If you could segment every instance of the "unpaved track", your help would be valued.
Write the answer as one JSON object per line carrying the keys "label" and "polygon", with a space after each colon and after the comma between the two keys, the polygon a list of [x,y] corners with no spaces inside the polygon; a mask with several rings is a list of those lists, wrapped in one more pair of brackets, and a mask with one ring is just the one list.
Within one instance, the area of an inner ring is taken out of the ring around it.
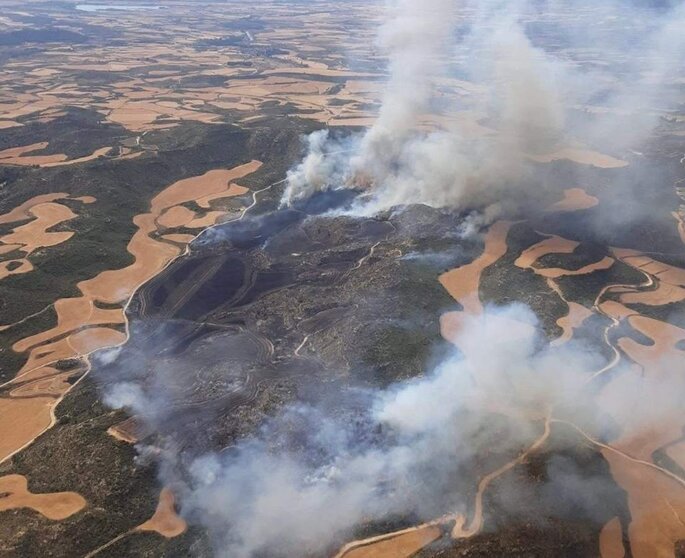
{"label": "unpaved track", "polygon": [[[376,536],[348,543],[336,554],[334,558],[402,558],[410,556],[440,536],[441,532],[439,526],[444,525],[455,520],[455,516],[445,516],[427,523],[390,533]],[[395,552],[396,550],[395,546],[387,543],[400,537],[405,537],[411,535],[413,541],[417,541],[417,538],[425,539],[424,544],[420,547],[414,548],[412,554],[400,554]],[[378,554],[376,552],[378,546]],[[364,553],[360,553],[363,549]]]}
{"label": "unpaved track", "polygon": [[675,556],[675,543],[685,537],[685,480],[665,469],[651,462],[635,458],[611,445],[603,443],[593,438],[577,426],[566,422],[593,444],[598,447],[609,464],[612,473],[618,484],[626,490],[631,517],[630,529],[628,533],[634,558],[671,558]]}
{"label": "unpaved track", "polygon": [[[174,516],[179,518],[170,522],[175,526],[173,529],[177,531],[183,521],[184,528],[181,532],[185,531],[185,524],[184,520],[176,515],[175,508],[169,509],[173,504],[173,493],[171,493],[171,499],[167,494],[164,498],[164,502],[162,502],[162,496],[160,493],[160,503],[158,507],[162,506],[164,510],[164,517],[167,519]],[[259,194],[285,182],[285,180],[279,180],[259,190],[253,191],[251,204],[244,208],[235,220],[242,220],[257,203]],[[135,531],[141,529],[142,525],[137,528],[126,531],[118,535],[111,540],[87,554],[84,558],[90,558],[109,548]],[[127,432],[120,433],[116,430],[116,426],[109,429],[108,433],[123,442],[130,443],[137,440],[134,435]],[[127,315],[128,306],[133,299],[134,292],[127,302],[124,310],[126,333],[126,340],[119,345],[123,345],[130,338],[130,326]],[[252,386],[253,392],[245,396],[249,399],[252,399],[256,397],[257,388],[248,376],[246,387]],[[191,245],[188,243],[182,256],[188,255],[191,251]],[[193,238],[196,239],[200,237],[213,227],[209,227]],[[168,536],[171,531],[171,527],[168,524],[169,529],[164,529]],[[273,346],[269,343],[268,351],[273,352]],[[156,522],[151,525],[158,528],[159,524]],[[133,416],[129,420],[134,421]],[[136,291],[142,286],[141,283]],[[90,368],[90,362],[88,364]]]}
{"label": "unpaved track", "polygon": [[[593,311],[597,312],[610,320],[610,324],[604,329],[603,335],[605,344],[611,349],[614,355],[610,362],[591,376],[589,381],[593,381],[615,367],[621,361],[621,354],[617,347],[611,343],[609,336],[611,331],[620,325],[620,316],[617,316],[615,311],[610,310],[615,307],[606,303],[602,303],[604,296],[612,290],[628,287],[636,287],[635,285],[627,284],[611,284],[606,286],[600,291],[595,300],[593,306]],[[643,271],[646,278],[645,282],[637,285],[637,288],[648,288],[653,284],[653,280],[651,276]]]}
{"label": "unpaved track", "polygon": [[159,502],[155,512],[151,518],[139,526],[121,533],[112,539],[85,555],[84,558],[91,558],[101,553],[123,539],[136,532],[155,532],[166,538],[172,538],[183,534],[187,529],[187,525],[184,519],[177,515],[175,508],[175,498],[173,493],[167,486],[160,491]]}
{"label": "unpaved track", "polygon": [[473,517],[468,527],[464,527],[466,519],[462,516],[457,520],[451,534],[453,539],[469,538],[480,532],[483,526],[483,496],[485,491],[493,480],[497,478],[514,467],[524,462],[530,454],[538,450],[547,440],[550,434],[550,419],[549,416],[544,419],[544,430],[540,437],[528,448],[516,458],[506,463],[499,468],[483,477],[479,482],[475,501]]}

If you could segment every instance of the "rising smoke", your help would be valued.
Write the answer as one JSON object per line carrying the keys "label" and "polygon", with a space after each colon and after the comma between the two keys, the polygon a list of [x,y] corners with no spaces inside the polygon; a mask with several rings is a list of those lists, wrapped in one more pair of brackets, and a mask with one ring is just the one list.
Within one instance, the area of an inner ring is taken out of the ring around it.
{"label": "rising smoke", "polygon": [[[480,2],[473,6],[444,0],[421,2],[401,1],[390,4],[389,19],[381,31],[382,45],[388,54],[390,75],[376,122],[365,132],[342,140],[329,138],[326,131],[315,132],[307,141],[308,152],[303,161],[290,172],[283,200],[284,205],[322,189],[355,187],[371,191],[355,209],[361,214],[371,214],[394,206],[421,203],[437,207],[490,207],[491,216],[516,204],[524,194],[530,194],[531,156],[551,153],[568,146],[587,145],[623,155],[628,148],[640,143],[672,106],[680,101],[676,70],[685,62],[685,39],[681,31],[685,22],[685,7],[680,6],[659,16],[636,13],[620,3],[602,3],[601,7],[577,1],[573,7],[559,2],[536,3],[537,9],[524,2]],[[468,80],[475,89],[447,106],[438,101],[444,79],[455,75]],[[538,12],[560,18],[551,37],[530,37],[526,26]],[[459,113],[471,123],[470,131],[453,118]],[[605,68],[596,62],[605,52],[610,58]],[[549,40],[554,48],[546,50],[534,43]],[[439,126],[426,130],[425,123],[438,120]],[[564,29],[563,18],[568,18],[571,31]],[[574,9],[586,14],[580,23]]]}

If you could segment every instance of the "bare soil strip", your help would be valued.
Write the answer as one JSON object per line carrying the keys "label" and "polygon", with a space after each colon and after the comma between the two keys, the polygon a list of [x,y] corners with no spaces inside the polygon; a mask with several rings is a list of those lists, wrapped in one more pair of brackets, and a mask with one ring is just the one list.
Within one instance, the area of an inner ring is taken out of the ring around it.
{"label": "bare soil strip", "polygon": [[261,165],[260,161],[252,161],[229,170],[221,169],[209,171],[202,175],[181,180],[173,184],[152,199],[151,206],[151,213],[160,214],[162,210],[180,204],[205,198],[210,195],[222,193],[227,195],[231,188],[230,183],[258,170]]}
{"label": "bare soil strip", "polygon": [[599,542],[601,558],[624,558],[625,554],[625,550],[622,538],[623,537],[621,524],[618,517],[613,517],[602,529],[600,533],[600,538]]}
{"label": "bare soil strip", "polygon": [[137,531],[150,532],[156,532],[167,538],[172,538],[185,532],[187,528],[186,522],[176,514],[174,504],[174,497],[172,492],[167,488],[163,488],[160,494],[159,502],[156,510],[153,516],[149,520],[137,527],[123,532],[99,547],[88,553],[84,558],[92,558],[113,545]]}
{"label": "bare soil strip", "polygon": [[569,270],[561,268],[534,268],[537,274],[547,278],[558,278],[564,276],[573,276],[589,274],[594,272],[608,269],[614,265],[615,260],[609,256],[605,256],[599,261],[582,267],[576,270]]}
{"label": "bare soil strip", "polygon": [[0,237],[0,241],[4,244],[17,244],[22,246],[21,250],[29,254],[39,248],[54,246],[68,240],[74,233],[70,231],[60,232],[46,232],[51,228],[66,221],[73,219],[78,216],[71,209],[64,205],[54,202],[45,202],[31,207],[28,211],[34,219],[27,223],[14,228],[9,234]]}
{"label": "bare soil strip", "polygon": [[71,199],[73,199],[81,202],[85,204],[91,204],[98,200],[93,196],[81,196],[79,197],[75,197]]}
{"label": "bare soil strip", "polygon": [[221,217],[225,215],[225,212],[219,211],[209,211],[204,216],[196,218],[186,224],[186,227],[192,229],[197,229],[195,228],[203,229],[217,223]]}
{"label": "bare soil strip", "polygon": [[[676,542],[685,538],[685,480],[652,462],[653,451],[665,447],[672,448],[671,441],[681,438],[685,417],[679,415],[632,433],[629,423],[625,425],[627,434],[611,446],[594,440],[576,426],[568,423],[599,448],[608,462],[616,481],[627,491],[632,518],[629,535],[635,558],[674,557]],[[622,302],[651,302],[656,306],[680,300],[681,290],[685,288],[685,271],[659,262],[634,251],[614,249],[614,256],[643,272],[647,280],[639,285],[607,285],[597,296],[593,309],[612,320],[604,332],[605,341],[615,354],[613,361],[590,377],[590,381],[617,364],[622,354],[609,340],[608,331],[625,319],[635,330],[655,341],[651,347],[627,338],[621,338],[616,345],[637,364],[629,373],[619,376],[654,374],[664,358],[682,362],[682,366],[670,366],[671,373],[678,374],[685,364],[685,353],[675,346],[685,339],[685,331],[669,324],[640,315],[619,302],[602,299],[607,292],[621,292]],[[489,233],[483,255],[472,263],[442,275],[439,280],[452,296],[464,306],[464,312],[449,312],[441,316],[441,331],[444,338],[457,343],[468,314],[481,314],[483,309],[477,294],[481,271],[506,252],[506,228],[505,232]],[[552,278],[570,274],[576,275],[610,267],[616,260],[608,257],[578,270],[542,269],[534,267],[535,262],[546,253],[572,253],[577,246],[575,242],[552,236],[524,251],[516,261],[518,267],[529,268],[548,278],[548,283],[569,306],[569,313],[557,321],[564,333],[554,344],[564,343],[572,338],[573,330],[593,314],[589,309],[566,299]],[[468,538],[479,532],[483,523],[482,495],[493,479],[525,460],[528,454],[540,448],[549,435],[551,422],[563,422],[548,416],[545,420],[545,430],[538,440],[516,459],[480,479],[474,510],[474,516],[467,527],[465,517],[458,515],[452,532],[453,538]],[[600,537],[600,551],[602,558],[620,558],[625,556],[620,522],[615,518],[602,529]],[[344,550],[375,542],[370,539],[348,544]],[[684,461],[685,452],[673,449],[676,461]],[[510,331],[522,330],[524,324],[512,324]],[[590,205],[586,201],[572,204],[573,208]],[[386,540],[399,532],[376,539]],[[614,380],[604,388],[608,394]],[[657,290],[647,290],[656,282]],[[469,348],[460,346],[467,356]],[[564,199],[561,203],[562,210],[567,207]]]}
{"label": "bare soil strip", "polygon": [[579,244],[578,242],[569,240],[555,235],[553,235],[523,251],[519,258],[515,261],[515,265],[524,269],[532,269],[535,273],[548,279],[558,278],[564,276],[571,276],[587,274],[600,270],[608,269],[613,265],[615,260],[613,258],[606,256],[599,261],[582,267],[576,270],[569,270],[561,268],[544,268],[535,266],[535,263],[542,257],[548,254],[573,253]]}
{"label": "bare soil strip", "polygon": [[551,346],[558,346],[571,340],[575,329],[581,326],[587,319],[593,315],[592,311],[577,303],[573,302],[567,300],[557,283],[553,280],[548,278],[546,282],[568,306],[569,310],[568,314],[556,320],[557,325],[562,329],[562,335],[551,343]]}
{"label": "bare soil strip", "polygon": [[570,148],[564,148],[552,153],[541,155],[532,155],[528,157],[532,160],[541,163],[549,163],[553,161],[565,159],[584,165],[594,166],[600,168],[608,169],[625,167],[629,165],[628,162],[599,152],[586,149]]}
{"label": "bare soil strip", "polygon": [[158,505],[154,514],[151,518],[139,526],[136,530],[145,531],[154,531],[166,538],[172,538],[181,534],[187,529],[187,525],[184,519],[177,515],[175,508],[175,499],[173,493],[169,488],[165,487],[161,491]]}
{"label": "bare soil strip", "polygon": [[222,198],[237,196],[246,194],[249,190],[244,187],[234,183],[231,183],[227,189],[216,193],[210,194],[201,198],[198,198],[197,203],[201,208],[208,209],[211,207],[211,202],[218,199],[224,199]]}
{"label": "bare soil strip", "polygon": [[580,327],[587,319],[593,315],[592,311],[577,303],[573,302],[567,302],[569,309],[569,313],[565,316],[560,318],[555,322],[562,328],[563,332],[562,336],[555,340],[551,345],[557,345],[562,344],[571,340],[575,329]]}
{"label": "bare soil strip", "polygon": [[[11,260],[3,262],[0,262],[0,280],[11,275],[26,273],[30,272],[34,269],[33,265],[26,259],[18,259],[16,260]],[[20,265],[10,268],[11,264],[13,267],[15,263]]]}
{"label": "bare soil strip", "polygon": [[131,416],[120,423],[112,426],[106,432],[118,440],[131,444],[134,444],[149,434],[150,432],[146,426],[142,423],[135,416]]}
{"label": "bare soil strip", "polygon": [[[0,224],[11,223],[27,220],[29,221],[14,228],[11,232],[0,237],[0,254],[9,253],[15,250],[23,251],[24,255],[20,258],[0,263],[0,280],[8,276],[31,272],[34,268],[33,264],[29,261],[28,256],[37,249],[54,246],[67,241],[74,235],[73,231],[48,232],[52,227],[78,217],[68,206],[56,202],[55,200],[68,198],[67,194],[61,193],[38,195],[5,214],[0,216]],[[83,198],[72,198],[85,203],[90,203],[96,199],[87,196]]]}
{"label": "bare soil strip", "polygon": [[609,464],[612,473],[618,484],[624,488],[628,495],[628,503],[631,514],[631,522],[628,534],[630,540],[632,553],[635,558],[672,558],[675,554],[675,543],[685,537],[685,522],[680,518],[685,518],[685,481],[672,473],[648,461],[637,459],[616,448],[594,439],[574,424],[564,423],[571,426],[589,441],[601,449],[602,454]]}
{"label": "bare soil strip", "polygon": [[110,151],[112,147],[105,147],[95,150],[92,154],[78,158],[69,160],[65,154],[38,155],[25,155],[25,153],[41,150],[46,148],[48,144],[46,141],[34,144],[0,151],[0,164],[22,166],[29,166],[52,167],[76,164],[89,161],[95,159],[104,155]]}
{"label": "bare soil strip", "polygon": [[613,252],[617,258],[629,265],[655,276],[661,281],[671,284],[685,287],[685,270],[671,265],[660,262],[635,250],[614,248]]}
{"label": "bare soil strip", "polygon": [[0,255],[4,254],[9,253],[22,247],[20,244],[3,244],[5,245],[0,245]]}
{"label": "bare soil strip", "polygon": [[51,421],[50,407],[56,403],[53,396],[24,399],[20,398],[6,398],[0,399],[0,426],[2,433],[0,440],[0,456],[7,456],[23,446],[37,434],[43,432],[45,428]]}
{"label": "bare soil strip", "polygon": [[685,468],[685,440],[677,443],[669,445],[666,451],[669,457],[675,461],[681,467]]}
{"label": "bare soil strip", "polygon": [[615,256],[623,262],[640,271],[654,277],[657,283],[657,288],[649,291],[637,290],[621,295],[621,302],[628,304],[643,304],[657,306],[673,303],[685,300],[685,270],[656,260],[651,257],[634,250],[616,248],[612,250]]}
{"label": "bare soil strip", "polygon": [[[647,424],[634,422],[630,417],[614,417],[622,424],[623,434],[611,446],[595,441],[575,426],[578,431],[600,448],[618,484],[627,492],[631,521],[628,533],[633,554],[637,558],[675,556],[675,543],[685,537],[685,480],[652,462],[654,452],[664,447],[670,448],[671,442],[680,438],[685,424],[683,413],[649,413],[652,403],[646,400],[637,404],[635,415],[642,416],[646,411],[650,417]],[[611,345],[605,331],[605,340],[616,352],[615,362],[625,353],[635,364],[611,380],[604,388],[598,400],[598,405],[615,390],[628,389],[646,379],[668,382],[672,385],[678,385],[681,371],[685,365],[685,353],[677,349],[676,344],[685,338],[685,331],[670,324],[643,316],[615,301],[600,302],[602,293],[624,287],[620,285],[608,285],[598,297],[596,307],[616,324],[621,320],[653,341],[653,345],[645,345],[625,336],[616,343],[621,352]],[[657,290],[636,290],[621,295],[621,302],[638,302],[664,304],[676,297],[685,277],[683,270],[658,262],[633,250],[614,249],[614,254],[620,259],[646,275],[648,281],[637,287],[645,289],[657,282]],[[615,549],[616,556],[621,556],[622,546]]]}
{"label": "bare soil strip", "polygon": [[[553,235],[523,251],[514,264],[523,269],[532,268],[537,260],[548,254],[566,254],[573,253],[579,244],[578,242],[569,240],[555,235]],[[539,268],[533,269],[538,273]]]}
{"label": "bare soil strip", "polygon": [[157,219],[157,223],[163,227],[168,228],[173,228],[184,227],[195,218],[195,212],[183,206],[174,206],[167,210]]}
{"label": "bare soil strip", "polygon": [[584,210],[598,205],[599,199],[586,193],[584,189],[580,188],[572,188],[564,190],[564,198],[548,207],[546,211],[553,212],[564,212]]}
{"label": "bare soil strip", "polygon": [[[96,150],[91,154],[86,156],[74,159],[44,163],[40,163],[39,166],[44,167],[55,167],[76,164],[93,160],[101,157],[107,154],[112,148],[110,147],[104,147]],[[37,164],[36,162],[28,163],[24,161],[31,158],[22,158],[20,163],[13,163],[16,164]]]}
{"label": "bare soil strip", "polygon": [[79,494],[72,492],[64,492],[44,494],[35,494],[28,491],[27,479],[23,476],[14,474],[0,477],[0,512],[20,508],[30,508],[52,520],[62,520],[76,513],[85,507],[86,502]]}
{"label": "bare soil strip", "polygon": [[506,254],[507,248],[506,239],[513,222],[505,221],[498,221],[491,226],[485,238],[485,246],[482,255],[471,263],[447,272],[439,276],[439,281],[452,297],[463,306],[465,312],[472,314],[480,314],[483,308],[478,294],[481,274],[484,270]]}
{"label": "bare soil strip", "polygon": [[24,153],[28,153],[45,149],[48,145],[48,142],[39,142],[27,145],[13,148],[11,148],[0,151],[0,161],[21,157]]}
{"label": "bare soil strip", "polygon": [[52,202],[59,199],[67,198],[68,194],[60,192],[59,193],[45,194],[36,196],[28,200],[7,213],[0,215],[0,224],[10,223],[30,218],[32,217],[28,212],[31,208],[37,205],[48,202]]}
{"label": "bare soil strip", "polygon": [[[428,539],[421,547],[416,537],[408,539],[412,544],[410,554],[402,553],[403,549],[394,545],[392,541],[403,542],[400,538],[439,525],[443,525],[450,521],[456,521],[451,534],[454,539],[471,537],[482,529],[483,519],[483,494],[493,480],[527,459],[528,455],[543,445],[550,433],[550,419],[545,415],[543,433],[535,442],[518,456],[485,476],[479,481],[474,506],[474,515],[469,526],[465,527],[466,518],[460,514],[449,515],[426,524],[376,537],[352,542],[344,546],[335,558],[409,557],[435,539]],[[445,273],[438,278],[442,285],[463,307],[463,311],[449,312],[440,316],[440,327],[443,338],[457,344],[467,357],[470,347],[459,345],[459,335],[465,326],[465,319],[473,319],[473,315],[482,315],[483,319],[507,319],[502,317],[483,315],[483,308],[478,295],[478,290],[482,271],[503,256],[507,250],[506,237],[513,223],[506,221],[499,221],[492,225],[486,236],[484,250],[480,257],[471,263]],[[523,337],[532,334],[532,326],[519,322],[511,323],[510,330],[519,332]],[[439,537],[439,532],[429,531],[435,538]]]}
{"label": "bare soil strip", "polygon": [[431,525],[421,526],[409,531],[393,535],[392,537],[383,539],[376,542],[371,541],[365,544],[361,543],[357,546],[352,547],[337,554],[335,558],[410,558],[427,545],[441,537],[442,531],[439,526]]}
{"label": "bare soil strip", "polygon": [[[124,343],[128,337],[128,325],[124,308],[104,310],[95,307],[94,302],[126,304],[138,287],[156,275],[181,254],[186,245],[179,242],[182,238],[176,235],[174,244],[152,238],[151,234],[158,231],[157,219],[167,210],[180,204],[217,194],[228,195],[230,191],[237,193],[242,190],[230,187],[231,183],[257,170],[262,165],[258,160],[227,170],[223,169],[211,171],[200,176],[181,180],[169,186],[151,201],[151,212],[134,217],[134,222],[138,228],[128,245],[128,251],[135,256],[135,262],[126,268],[105,271],[93,278],[76,284],[83,296],[56,301],[55,308],[58,318],[57,325],[49,330],[18,341],[13,350],[30,353],[28,359],[13,381],[7,383],[17,385],[29,381],[45,380],[54,376],[55,370],[51,365],[62,359],[88,357],[91,352]],[[0,462],[17,452],[54,424],[54,407],[72,386],[56,381],[51,383],[50,397],[19,398],[11,396],[0,401]],[[126,334],[111,328],[111,324],[125,324]],[[186,235],[186,241],[194,238]]]}
{"label": "bare soil strip", "polygon": [[643,304],[653,306],[659,306],[679,302],[685,299],[685,288],[677,285],[673,285],[663,281],[659,281],[657,288],[651,291],[640,291],[632,292],[621,295],[620,300],[626,304]]}
{"label": "bare soil strip", "polygon": [[628,495],[628,504],[631,515],[631,522],[628,532],[633,558],[673,558],[675,554],[675,543],[685,538],[685,489],[673,480],[657,471],[639,466],[606,449],[601,452],[608,462],[612,473],[618,484],[624,488]]}

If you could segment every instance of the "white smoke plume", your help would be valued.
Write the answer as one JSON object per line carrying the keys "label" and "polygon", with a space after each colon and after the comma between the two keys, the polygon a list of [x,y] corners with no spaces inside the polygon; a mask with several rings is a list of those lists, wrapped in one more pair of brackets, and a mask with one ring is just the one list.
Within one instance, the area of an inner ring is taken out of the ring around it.
{"label": "white smoke plume", "polygon": [[[358,187],[370,189],[354,211],[370,214],[393,206],[420,203],[436,206],[483,208],[502,200],[505,206],[516,204],[521,194],[529,190],[530,156],[552,152],[581,142],[617,153],[645,139],[667,107],[680,100],[672,78],[685,60],[685,39],[680,31],[685,23],[685,10],[681,5],[660,17],[652,17],[646,40],[634,27],[607,42],[606,34],[588,32],[584,37],[564,37],[571,48],[550,51],[534,45],[524,23],[536,10],[526,2],[505,3],[494,1],[479,3],[475,15],[460,2],[436,0],[429,2],[397,2],[390,5],[389,18],[381,33],[388,56],[390,76],[376,122],[364,133],[342,141],[329,139],[324,131],[309,139],[309,150],[303,162],[289,173],[284,205],[320,189]],[[466,59],[458,68],[481,89],[450,107],[436,107],[441,79],[451,74],[457,54]],[[617,19],[634,25],[639,16],[621,4],[594,7],[579,1],[577,8],[584,11],[589,24]],[[611,53],[621,61],[605,61],[609,69],[601,72],[595,66],[573,58],[594,48],[601,63],[602,49],[617,48],[636,34],[641,37],[640,52]],[[476,136],[467,133],[447,117],[466,110],[487,124]],[[596,110],[612,117],[570,120],[567,115],[570,108],[585,110],[594,97],[603,99]],[[440,129],[427,131],[421,120],[431,115],[441,122]],[[466,20],[468,14],[469,30],[458,39],[454,29]],[[547,9],[561,9],[553,1]]]}
{"label": "white smoke plume", "polygon": [[[188,474],[179,476],[171,471],[178,456],[172,445],[160,453],[163,481],[179,494],[183,516],[208,528],[218,557],[251,558],[264,554],[281,557],[302,556],[335,550],[361,522],[404,514],[426,522],[447,513],[472,513],[472,489],[478,477],[467,474],[483,455],[499,455],[499,466],[516,456],[541,435],[545,418],[569,422],[601,441],[611,442],[618,434],[623,441],[659,428],[682,413],[680,404],[685,393],[685,380],[673,381],[674,362],[655,363],[648,376],[617,368],[610,392],[591,376],[606,364],[606,358],[573,341],[556,347],[545,341],[533,312],[523,305],[486,308],[483,316],[465,316],[455,343],[459,349],[424,376],[378,391],[354,392],[362,411],[332,416],[324,406],[292,405],[270,420],[254,435],[223,452],[199,456],[188,467]],[[571,463],[556,461],[549,465],[547,485],[540,490],[554,499],[562,491],[573,489],[574,505],[591,519],[597,508],[596,498],[607,490],[606,480],[585,476]],[[127,381],[111,388],[105,402],[114,407],[124,407],[154,424],[165,396],[164,382],[153,382],[151,389]],[[513,485],[506,496],[516,503],[514,491],[527,489]],[[557,431],[555,448],[563,447],[564,439]],[[578,439],[568,439],[569,447]]]}
{"label": "white smoke plume", "polygon": [[434,92],[436,78],[445,66],[443,60],[449,54],[445,47],[451,44],[454,4],[452,0],[429,0],[420,3],[410,0],[400,0],[388,5],[389,21],[381,28],[379,40],[381,46],[389,55],[389,78],[377,122],[354,144],[329,142],[327,131],[314,132],[308,139],[308,152],[303,162],[288,174],[288,184],[284,194],[285,203],[304,197],[315,191],[330,188],[334,182],[343,183],[353,180],[357,171],[374,178],[386,173],[393,164],[402,159],[406,143],[412,137],[420,116],[427,111]]}
{"label": "white smoke plume", "polygon": [[[385,393],[366,394],[371,412],[359,428],[351,427],[348,421],[326,416],[321,409],[295,407],[278,416],[269,427],[277,431],[272,438],[267,431],[257,438],[247,440],[227,456],[213,454],[199,459],[191,466],[192,485],[183,500],[183,513],[208,525],[220,539],[215,541],[222,557],[248,558],[268,549],[270,555],[293,556],[320,551],[365,518],[381,518],[390,513],[417,512],[429,519],[437,510],[429,503],[441,500],[440,494],[450,489],[448,475],[496,437],[485,418],[496,394],[489,391],[493,384],[537,383],[547,364],[547,356],[533,354],[534,334],[521,344],[519,336],[508,342],[495,319],[472,322],[465,342],[501,337],[496,350],[483,350],[467,361],[455,356],[425,378],[399,386]],[[553,399],[571,396],[565,376],[588,367],[586,357],[577,352],[565,360],[564,370],[554,370],[559,382],[539,383],[537,391],[549,390],[538,397]],[[295,452],[282,447],[278,438],[300,420],[311,439]],[[513,417],[517,434],[502,441],[510,448],[518,447],[531,434],[525,416]],[[530,322],[533,318],[529,311],[516,307],[503,312]],[[375,439],[373,433],[380,424],[392,432],[383,441]],[[463,510],[466,503],[453,494],[454,511]]]}
{"label": "white smoke plume", "polygon": [[[456,341],[463,353],[456,353],[423,377],[402,383],[382,392],[366,392],[357,394],[367,413],[357,416],[330,416],[323,407],[291,406],[268,422],[259,433],[224,452],[197,457],[184,480],[166,478],[181,495],[182,515],[209,528],[218,557],[251,558],[265,552],[270,556],[292,556],[319,553],[344,540],[360,522],[406,513],[427,521],[446,513],[469,513],[472,478],[460,486],[471,459],[497,451],[504,463],[540,436],[545,417],[567,420],[600,438],[613,424],[609,418],[622,419],[630,415],[621,436],[644,432],[678,410],[685,386],[652,379],[634,378],[612,387],[611,397],[602,396],[601,385],[587,384],[591,374],[605,363],[603,358],[573,343],[555,347],[543,342],[534,314],[523,305],[486,309],[484,315],[467,318]],[[576,501],[588,500],[588,517],[592,515],[592,499],[600,481],[570,472],[567,466],[556,476],[551,466],[548,492],[574,485]],[[148,398],[126,384],[112,394],[108,402],[127,405],[144,418],[149,411]],[[645,394],[659,398],[659,410],[655,411]],[[596,397],[602,403],[601,413],[591,411]],[[506,416],[506,429],[496,416]],[[668,369],[668,362],[655,369]]]}
{"label": "white smoke plume", "polygon": [[403,158],[406,143],[412,136],[419,122],[419,117],[427,111],[434,94],[437,79],[445,69],[445,60],[449,53],[446,47],[452,44],[451,36],[454,20],[454,2],[450,0],[429,0],[421,3],[410,0],[400,0],[390,7],[389,22],[381,29],[381,44],[389,54],[389,69],[390,77],[376,123],[361,138],[358,152],[351,160],[352,170],[370,174],[374,178],[388,172],[391,166]]}

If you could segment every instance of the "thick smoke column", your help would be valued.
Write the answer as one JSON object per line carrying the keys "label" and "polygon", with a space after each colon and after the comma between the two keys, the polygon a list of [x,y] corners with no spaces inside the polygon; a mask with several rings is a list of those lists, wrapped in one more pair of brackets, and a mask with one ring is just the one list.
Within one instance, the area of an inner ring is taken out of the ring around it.
{"label": "thick smoke column", "polygon": [[[389,20],[381,32],[382,43],[388,54],[390,75],[376,122],[364,133],[342,141],[330,139],[324,130],[309,138],[309,151],[303,162],[291,171],[283,201],[287,203],[321,189],[355,187],[370,189],[355,210],[367,214],[398,205],[422,203],[438,207],[484,208],[500,202],[513,206],[530,193],[531,157],[582,143],[606,149],[626,149],[644,139],[658,121],[657,100],[666,105],[677,101],[678,88],[668,81],[685,60],[685,39],[679,31],[685,22],[685,9],[681,6],[660,17],[644,32],[632,26],[608,44],[605,34],[588,32],[586,36],[563,36],[568,45],[629,51],[615,73],[611,69],[601,72],[591,65],[580,64],[563,51],[548,52],[533,44],[522,21],[535,10],[525,2],[505,3],[492,1],[481,3],[466,32],[456,33],[457,27],[465,22],[465,8],[452,1],[436,0],[427,3],[397,2],[388,9]],[[467,54],[458,71],[482,89],[445,110],[436,104],[440,80],[454,73],[455,51]],[[450,122],[449,116],[466,109],[488,125],[475,137]],[[623,5],[593,6],[598,22],[621,18],[634,24],[641,19]],[[570,108],[583,109],[595,99],[601,99],[601,111],[619,118],[568,119]],[[442,123],[440,130],[426,131],[423,119],[431,115]],[[560,7],[552,2],[548,7],[553,12]],[[630,45],[640,38],[639,48]]]}
{"label": "thick smoke column", "polygon": [[425,2],[417,2],[410,0],[400,0],[390,11],[390,20],[381,31],[381,44],[389,54],[389,78],[377,121],[362,137],[357,154],[350,160],[353,172],[370,174],[373,179],[383,178],[395,163],[401,160],[406,143],[413,135],[421,115],[427,112],[436,87],[436,80],[445,69],[445,60],[450,54],[448,45],[454,44],[451,37],[454,21],[454,2],[450,0],[429,0]]}
{"label": "thick smoke column", "polygon": [[329,142],[327,131],[314,132],[308,139],[308,154],[300,165],[289,173],[288,186],[284,195],[285,203],[304,197],[315,191],[365,178],[376,179],[389,173],[391,166],[401,159],[405,145],[414,132],[420,116],[428,110],[436,85],[435,80],[444,68],[444,60],[450,54],[447,46],[452,44],[451,36],[454,20],[454,2],[450,0],[428,0],[420,3],[410,0],[399,0],[387,7],[389,21],[381,28],[379,40],[381,46],[389,55],[389,77],[376,123],[361,137],[350,143]]}
{"label": "thick smoke column", "polygon": [[388,53],[390,78],[385,90],[377,120],[364,134],[342,143],[329,140],[326,132],[317,132],[308,139],[309,151],[303,162],[289,173],[289,183],[283,199],[287,203],[321,189],[351,186],[373,186],[373,196],[360,211],[371,212],[396,205],[422,203],[438,206],[458,205],[466,198],[475,205],[493,202],[493,192],[483,192],[485,185],[499,184],[504,180],[524,174],[523,155],[559,138],[563,125],[563,114],[558,93],[552,84],[559,71],[552,66],[544,52],[533,47],[513,15],[502,9],[485,10],[480,20],[488,22],[483,26],[474,25],[463,46],[473,51],[474,67],[467,69],[492,87],[478,103],[478,107],[500,123],[499,137],[467,138],[456,128],[430,132],[419,130],[423,118],[433,113],[439,79],[447,77],[456,45],[454,37],[460,16],[454,1],[433,0],[426,3],[402,1],[389,8],[390,21],[381,30],[382,44]]}

